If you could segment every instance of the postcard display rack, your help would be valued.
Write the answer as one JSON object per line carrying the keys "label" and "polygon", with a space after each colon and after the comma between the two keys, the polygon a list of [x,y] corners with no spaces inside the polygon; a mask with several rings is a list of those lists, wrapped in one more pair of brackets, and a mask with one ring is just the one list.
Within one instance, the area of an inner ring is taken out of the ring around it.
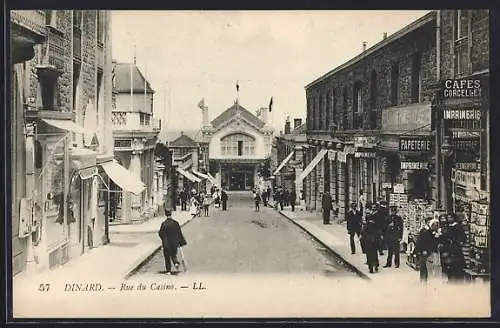
{"label": "postcard display rack", "polygon": [[[409,234],[411,234],[413,238],[413,242],[415,242],[419,232],[425,221],[425,217],[432,217],[434,214],[434,208],[431,203],[425,200],[421,199],[415,199],[408,203],[408,215],[404,226],[408,229]],[[409,247],[410,251],[408,255],[406,263],[411,267],[418,271],[418,263],[415,254],[411,253],[414,247]]]}
{"label": "postcard display rack", "polygon": [[464,247],[464,254],[466,271],[470,276],[489,275],[490,271],[489,254],[489,250],[488,246],[489,240],[489,222],[490,218],[489,211],[489,204],[485,201],[472,201],[471,206],[469,229],[465,229],[466,237],[466,241]]}

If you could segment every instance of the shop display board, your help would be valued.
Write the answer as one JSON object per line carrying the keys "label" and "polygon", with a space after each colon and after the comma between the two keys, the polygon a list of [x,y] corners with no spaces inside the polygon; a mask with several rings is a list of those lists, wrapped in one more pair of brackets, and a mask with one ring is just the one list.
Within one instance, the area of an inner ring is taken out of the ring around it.
{"label": "shop display board", "polygon": [[485,201],[472,201],[470,209],[470,219],[468,223],[469,227],[466,231],[467,242],[464,248],[468,247],[468,251],[464,252],[464,256],[466,264],[466,268],[476,273],[481,274],[490,273],[489,254],[489,222],[490,218],[489,209],[489,204]]}

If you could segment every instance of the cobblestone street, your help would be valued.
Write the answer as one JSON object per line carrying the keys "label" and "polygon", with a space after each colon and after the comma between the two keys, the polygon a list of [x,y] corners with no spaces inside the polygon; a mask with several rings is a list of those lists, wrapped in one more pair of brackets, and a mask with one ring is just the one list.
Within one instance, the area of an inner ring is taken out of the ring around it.
{"label": "cobblestone street", "polygon": [[[188,273],[307,273],[338,277],[346,276],[355,277],[355,274],[344,267],[325,249],[304,232],[284,218],[277,212],[269,208],[261,208],[260,212],[255,211],[250,193],[230,195],[228,211],[222,211],[217,208],[210,207],[210,216],[197,218],[184,227],[183,231],[188,243],[184,250],[188,266]],[[149,273],[157,274],[165,270],[163,256],[160,250],[155,256],[138,271],[138,275]]]}

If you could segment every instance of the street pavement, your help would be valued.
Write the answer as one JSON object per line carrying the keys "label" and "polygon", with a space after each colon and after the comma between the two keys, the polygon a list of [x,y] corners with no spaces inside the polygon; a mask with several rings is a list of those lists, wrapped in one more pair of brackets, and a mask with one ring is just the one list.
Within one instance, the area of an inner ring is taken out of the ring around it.
{"label": "street pavement", "polygon": [[[262,274],[287,273],[330,276],[338,278],[343,276],[356,277],[355,273],[348,269],[309,235],[284,218],[277,212],[270,208],[261,207],[259,212],[255,211],[251,192],[229,194],[228,211],[212,207],[208,217],[201,216],[196,218],[183,228],[183,232],[188,244],[183,249],[188,267],[186,274],[230,274],[234,273],[243,274],[253,273]],[[138,271],[136,275],[154,274],[160,274],[166,271],[162,252],[158,251],[153,258]]]}

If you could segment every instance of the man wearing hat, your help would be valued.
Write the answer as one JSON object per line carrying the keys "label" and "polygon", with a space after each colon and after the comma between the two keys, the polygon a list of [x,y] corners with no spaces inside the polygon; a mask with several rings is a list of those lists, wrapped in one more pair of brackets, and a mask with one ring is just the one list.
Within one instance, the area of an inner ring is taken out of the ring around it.
{"label": "man wearing hat", "polygon": [[394,263],[396,268],[398,268],[400,264],[400,243],[402,239],[403,233],[403,221],[401,217],[397,214],[397,206],[391,206],[391,214],[390,214],[387,226],[385,229],[385,235],[384,240],[386,245],[388,249],[388,254],[386,263],[384,267],[391,267],[392,263],[392,258],[394,254]]}
{"label": "man wearing hat", "polygon": [[186,245],[187,243],[182,233],[180,226],[178,222],[172,218],[172,210],[165,208],[166,218],[162,223],[158,234],[162,241],[163,254],[165,260],[166,274],[172,274],[171,262],[173,262],[175,266],[176,270],[178,270],[179,262],[177,258],[177,254],[178,248]]}

